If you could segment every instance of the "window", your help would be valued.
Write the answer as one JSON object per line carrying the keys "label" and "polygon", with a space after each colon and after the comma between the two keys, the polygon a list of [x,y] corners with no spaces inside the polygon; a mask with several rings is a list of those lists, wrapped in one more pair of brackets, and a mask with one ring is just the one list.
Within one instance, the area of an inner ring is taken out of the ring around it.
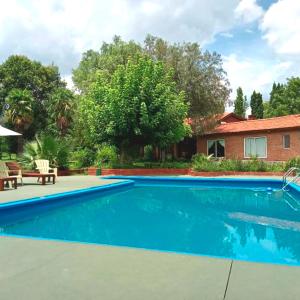
{"label": "window", "polygon": [[208,140],[207,143],[207,151],[208,155],[212,155],[214,157],[224,157],[225,155],[225,141],[222,139],[218,139],[220,140]]}
{"label": "window", "polygon": [[290,148],[290,135],[283,135],[283,148],[286,149]]}
{"label": "window", "polygon": [[245,138],[245,145],[244,154],[245,158],[255,157],[262,158],[266,158],[267,156],[267,141],[266,137],[255,137],[253,138]]}

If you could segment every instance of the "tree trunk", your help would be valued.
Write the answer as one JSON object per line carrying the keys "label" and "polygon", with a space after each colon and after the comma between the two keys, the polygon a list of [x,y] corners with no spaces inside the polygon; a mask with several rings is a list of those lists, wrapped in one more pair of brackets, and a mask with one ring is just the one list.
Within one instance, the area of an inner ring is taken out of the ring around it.
{"label": "tree trunk", "polygon": [[124,143],[121,143],[120,148],[120,163],[123,164],[124,164],[126,156],[126,152],[125,148]]}
{"label": "tree trunk", "polygon": [[160,149],[161,155],[161,161],[164,162],[165,162],[166,154],[166,150],[164,149]]}
{"label": "tree trunk", "polygon": [[140,157],[143,158],[144,158],[144,146],[140,146],[140,152],[139,150],[140,154]]}
{"label": "tree trunk", "polygon": [[23,135],[19,136],[18,137],[17,152],[18,155],[23,153],[24,140]]}
{"label": "tree trunk", "polygon": [[173,147],[173,158],[176,159],[178,158],[178,144],[174,144]]}
{"label": "tree trunk", "polygon": [[158,147],[156,145],[153,150],[153,155],[155,160],[160,160],[160,152]]}

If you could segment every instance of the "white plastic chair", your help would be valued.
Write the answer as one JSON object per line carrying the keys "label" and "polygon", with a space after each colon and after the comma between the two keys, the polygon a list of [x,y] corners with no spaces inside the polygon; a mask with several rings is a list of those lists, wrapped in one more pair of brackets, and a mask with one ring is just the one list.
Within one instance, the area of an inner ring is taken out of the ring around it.
{"label": "white plastic chair", "polygon": [[[57,168],[51,168],[49,165],[49,160],[35,160],[36,168],[39,172],[41,174],[53,174],[55,175],[55,179],[57,179]],[[39,178],[38,179],[39,181]]]}

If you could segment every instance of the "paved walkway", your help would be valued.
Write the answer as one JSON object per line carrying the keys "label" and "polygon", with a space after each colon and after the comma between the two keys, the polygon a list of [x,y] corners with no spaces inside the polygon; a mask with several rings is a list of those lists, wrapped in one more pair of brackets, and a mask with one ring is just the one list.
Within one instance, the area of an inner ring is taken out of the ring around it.
{"label": "paved walkway", "polygon": [[[43,299],[68,300],[101,299],[110,300],[121,299],[128,300],[139,299],[204,300],[227,299],[245,300],[249,299],[278,300],[289,300],[300,299],[300,268],[268,264],[259,264],[198,256],[184,255],[138,249],[64,242],[6,237],[0,237],[0,299],[37,300]],[[25,179],[27,184],[16,191],[12,190],[0,193],[1,202],[33,197],[103,184],[112,182],[94,177],[84,176],[73,176],[71,177],[61,177],[56,185],[38,186],[29,184],[29,179]]]}
{"label": "paved walkway", "polygon": [[242,300],[252,299],[275,300],[294,300],[299,299],[300,291],[299,279],[300,275],[300,268],[274,265],[250,263],[205,257],[184,255],[126,248],[63,242],[44,241],[16,238],[1,238],[0,247],[0,299],[11,300],[36,300],[45,299],[82,300],[86,299],[125,300],[153,300],[157,299],[168,300],[200,300],[231,299]]}
{"label": "paved walkway", "polygon": [[0,203],[36,197],[76,190],[91,187],[103,185],[110,183],[121,181],[119,180],[110,180],[102,179],[98,177],[94,176],[85,176],[69,176],[59,177],[57,182],[53,185],[52,183],[48,183],[44,186],[37,182],[37,178],[23,178],[24,185],[22,186],[18,185],[18,189],[6,189],[0,193]]}

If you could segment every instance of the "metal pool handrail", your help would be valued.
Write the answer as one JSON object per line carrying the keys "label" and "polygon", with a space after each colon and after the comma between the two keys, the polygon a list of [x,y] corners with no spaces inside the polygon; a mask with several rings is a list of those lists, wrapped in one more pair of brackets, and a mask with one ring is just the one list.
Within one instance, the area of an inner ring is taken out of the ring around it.
{"label": "metal pool handrail", "polygon": [[[300,168],[294,167],[292,167],[283,175],[282,190],[286,190],[284,189],[291,183],[296,181],[300,176]],[[287,180],[287,177],[291,175],[294,172],[296,172],[296,175],[292,177],[292,179],[291,180]]]}

